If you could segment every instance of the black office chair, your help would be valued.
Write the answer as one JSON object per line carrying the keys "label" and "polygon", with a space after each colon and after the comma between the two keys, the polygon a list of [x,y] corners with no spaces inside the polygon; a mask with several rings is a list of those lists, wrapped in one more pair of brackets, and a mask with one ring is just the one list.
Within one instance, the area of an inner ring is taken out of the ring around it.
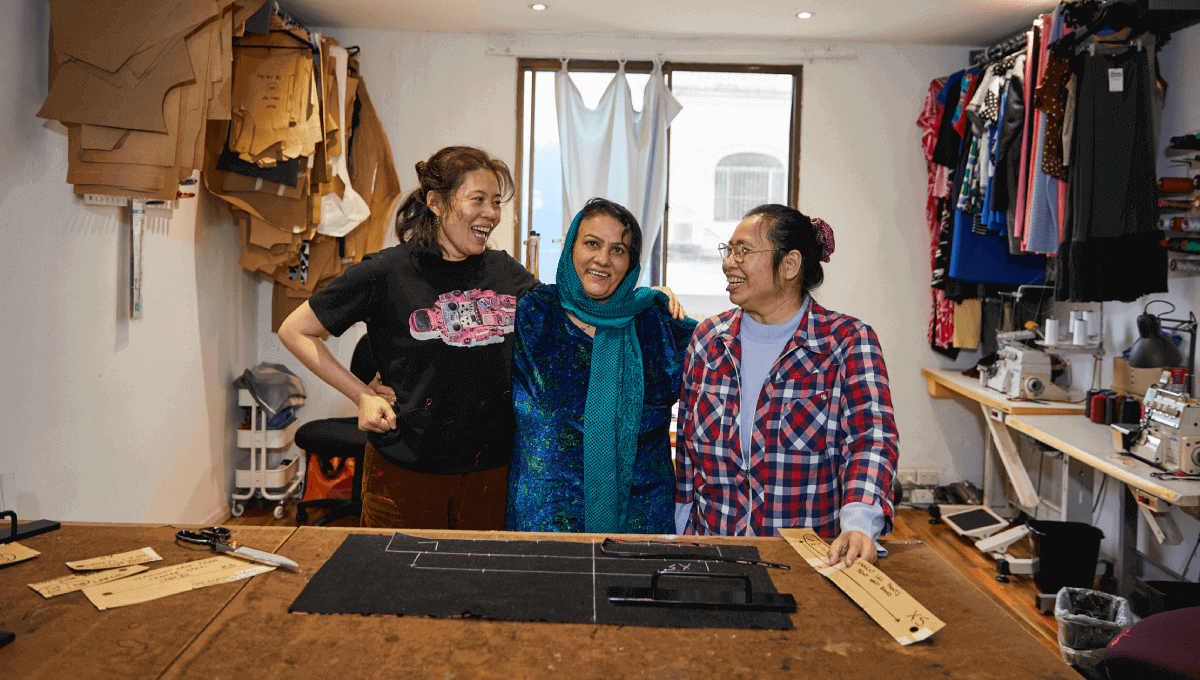
{"label": "black office chair", "polygon": [[[362,470],[368,433],[359,430],[357,417],[342,418],[330,418],[311,421],[298,428],[295,437],[296,445],[307,454],[315,454],[323,466],[334,467],[332,460],[354,460],[354,470],[351,495],[350,499],[328,498],[316,499],[300,502],[297,507],[297,520],[302,525],[307,521],[308,510],[313,508],[330,509],[329,513],[316,522],[315,526],[324,526],[341,518],[361,515]],[[367,384],[374,378],[376,371],[367,335],[364,335],[357,344],[351,359],[350,372]]]}

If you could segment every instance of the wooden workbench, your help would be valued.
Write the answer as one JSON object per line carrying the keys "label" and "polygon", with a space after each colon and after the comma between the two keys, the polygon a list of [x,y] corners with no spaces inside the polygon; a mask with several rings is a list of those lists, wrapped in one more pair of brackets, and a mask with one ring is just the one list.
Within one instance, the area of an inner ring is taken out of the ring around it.
{"label": "wooden workbench", "polygon": [[[210,556],[173,544],[174,527],[64,525],[60,530],[22,541],[43,555],[0,570],[0,629],[17,633],[16,641],[0,649],[0,678],[90,678],[529,677],[552,676],[568,678],[797,677],[818,671],[822,677],[847,678],[887,677],[1028,678],[1075,680],[1074,671],[925,545],[918,542],[888,542],[889,554],[878,565],[948,625],[928,640],[903,648],[830,582],[806,565],[783,539],[729,538],[709,541],[755,545],[765,560],[792,564],[791,571],[769,570],[777,590],[794,594],[800,605],[791,631],[731,629],[675,629],[583,624],[516,623],[479,620],[288,614],[288,606],[349,532],[389,533],[380,530],[302,527],[298,529],[234,528],[235,538],[253,547],[277,550],[302,565],[298,571],[281,569],[240,582],[193,591],[129,607],[99,612],[78,592],[46,600],[25,585],[66,574],[65,561],[152,546],[165,559],[153,568]],[[531,538],[531,534],[408,531],[413,534],[462,538]],[[593,541],[601,535],[542,535],[543,539]],[[404,588],[404,583],[380,584],[380,588]]]}

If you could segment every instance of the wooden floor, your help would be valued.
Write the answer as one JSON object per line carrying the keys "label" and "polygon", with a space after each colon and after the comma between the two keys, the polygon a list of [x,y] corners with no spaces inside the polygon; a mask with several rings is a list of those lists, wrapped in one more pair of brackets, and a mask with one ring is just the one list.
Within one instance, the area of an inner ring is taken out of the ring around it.
{"label": "wooden floor", "polygon": [[[1044,615],[1037,611],[1035,597],[1040,591],[1029,576],[1010,576],[1008,583],[996,582],[995,560],[974,548],[973,541],[959,536],[944,523],[930,524],[930,516],[924,509],[902,509],[897,512],[894,532],[887,540],[916,540],[926,543],[972,583],[1013,616],[1024,628],[1056,654],[1060,652],[1057,640],[1057,622],[1053,615]],[[282,520],[273,516],[274,505],[258,500],[248,501],[244,515],[227,520],[227,525],[297,526],[295,502],[287,503]],[[1013,557],[1028,557],[1028,551],[1019,543],[1009,549]],[[358,526],[357,518],[344,518],[333,522],[331,526]],[[326,514],[324,510],[309,511],[307,524],[311,524]],[[886,571],[886,560],[879,565]]]}

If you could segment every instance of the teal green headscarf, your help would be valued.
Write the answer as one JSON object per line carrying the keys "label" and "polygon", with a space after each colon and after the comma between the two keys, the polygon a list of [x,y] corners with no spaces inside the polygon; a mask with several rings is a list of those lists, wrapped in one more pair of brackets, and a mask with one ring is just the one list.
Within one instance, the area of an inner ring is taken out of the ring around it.
{"label": "teal green headscarf", "polygon": [[556,279],[561,305],[577,318],[596,327],[592,353],[589,385],[584,414],[584,485],[585,531],[593,533],[626,533],[632,469],[637,453],[637,442],[644,395],[644,381],[641,350],[633,318],[666,297],[663,293],[637,285],[640,274],[640,263],[635,262],[612,296],[603,304],[587,296],[575,268],[572,254],[582,216],[581,210],[575,217],[567,234],[557,268]]}

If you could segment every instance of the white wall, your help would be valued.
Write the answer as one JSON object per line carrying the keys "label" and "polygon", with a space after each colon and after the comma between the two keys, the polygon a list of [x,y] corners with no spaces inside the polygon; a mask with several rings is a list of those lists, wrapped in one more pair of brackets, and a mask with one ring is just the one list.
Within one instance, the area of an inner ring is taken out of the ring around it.
{"label": "white wall", "polygon": [[64,127],[34,117],[46,95],[49,21],[46,2],[3,0],[5,20],[0,35],[0,143],[6,168],[0,195],[0,226],[5,244],[0,272],[4,324],[1,356],[0,471],[4,506],[26,519],[195,522],[219,520],[227,509],[236,408],[230,383],[255,356],[256,288],[237,265],[237,233],[210,196],[185,201],[172,220],[146,234],[143,246],[143,319],[128,319],[128,209],[84,206],[65,181],[67,144]]}
{"label": "white wall", "polygon": [[[829,308],[859,317],[876,329],[884,348],[900,435],[901,466],[937,469],[946,481],[982,478],[982,425],[952,400],[929,400],[919,368],[941,363],[925,342],[929,302],[928,236],[924,217],[926,174],[916,121],[930,81],[964,66],[968,48],[861,45],[842,45],[835,51],[857,55],[854,60],[804,62],[800,184],[800,209],[828,220],[835,230],[838,245],[817,298]],[[410,190],[416,180],[412,166],[446,144],[479,145],[515,165],[516,59],[484,55],[489,46],[510,49],[514,55],[624,56],[633,59],[661,53],[667,60],[779,63],[814,47],[792,42],[669,39],[651,40],[606,36],[484,36],[337,29],[326,31],[344,46],[360,45],[362,74],[391,141],[402,186]],[[283,362],[303,376],[310,400],[300,412],[301,420],[354,413],[353,405],[299,366],[269,331],[270,284],[259,285],[258,350],[262,360]],[[339,358],[346,362],[361,331],[357,328],[329,345]],[[494,247],[512,249],[511,207],[493,239]]]}

